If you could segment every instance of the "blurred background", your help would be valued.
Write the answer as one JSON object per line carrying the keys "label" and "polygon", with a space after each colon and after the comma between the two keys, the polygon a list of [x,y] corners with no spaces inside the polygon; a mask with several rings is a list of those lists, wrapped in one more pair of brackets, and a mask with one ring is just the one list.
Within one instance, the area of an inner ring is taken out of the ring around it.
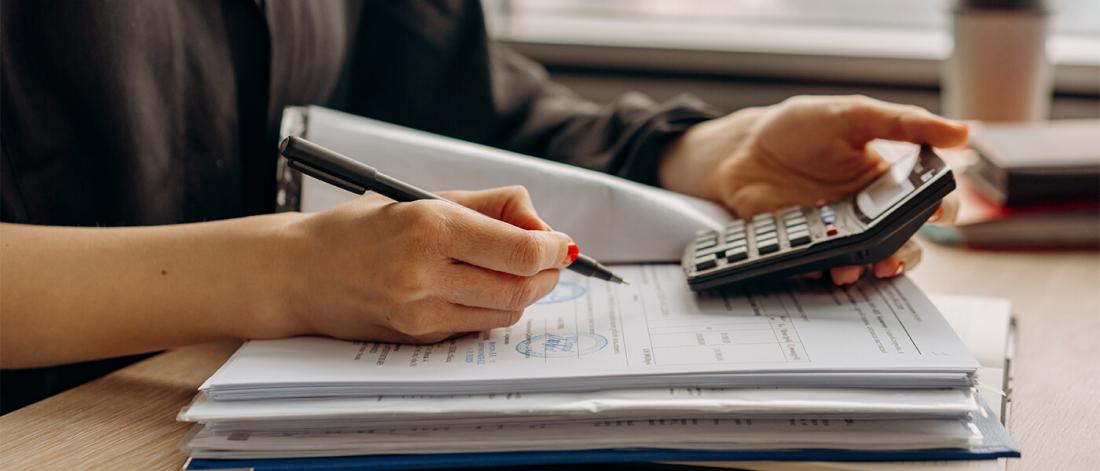
{"label": "blurred background", "polygon": [[[952,11],[956,4],[951,0],[513,0],[485,0],[492,35],[548,67],[556,80],[589,98],[606,103],[626,90],[640,90],[660,100],[687,91],[724,110],[775,103],[794,94],[838,94],[859,93],[890,101],[916,104],[940,113],[941,66],[952,51]],[[1052,68],[1054,98],[1050,105],[1049,118],[1100,118],[1100,0],[1062,0],[1043,3],[1049,11],[1047,51]],[[1029,2],[1001,1],[1003,5]]]}

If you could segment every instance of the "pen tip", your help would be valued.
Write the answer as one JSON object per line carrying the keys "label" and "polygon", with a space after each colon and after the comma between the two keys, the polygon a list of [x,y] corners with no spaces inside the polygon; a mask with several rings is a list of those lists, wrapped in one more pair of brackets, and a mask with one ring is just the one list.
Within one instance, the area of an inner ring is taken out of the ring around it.
{"label": "pen tip", "polygon": [[622,284],[629,285],[629,283],[617,275],[611,274],[610,277],[609,281],[616,283]]}

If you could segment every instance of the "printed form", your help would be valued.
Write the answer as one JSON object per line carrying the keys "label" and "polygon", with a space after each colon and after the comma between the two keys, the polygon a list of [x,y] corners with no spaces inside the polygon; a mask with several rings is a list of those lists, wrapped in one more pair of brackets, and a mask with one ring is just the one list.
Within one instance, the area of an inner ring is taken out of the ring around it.
{"label": "printed form", "polygon": [[367,384],[375,394],[430,391],[434,394],[492,391],[475,384],[495,385],[497,391],[573,390],[577,381],[604,388],[660,385],[722,386],[731,384],[731,375],[748,374],[767,379],[794,373],[811,373],[817,381],[845,381],[844,377],[871,372],[888,378],[925,373],[959,378],[973,372],[979,365],[925,295],[907,279],[867,280],[844,289],[820,283],[747,284],[738,288],[702,295],[689,291],[679,265],[635,265],[616,268],[632,285],[614,285],[563,271],[559,284],[550,294],[528,309],[519,324],[424,346],[307,338],[248,342],[203,386],[215,399],[230,398],[229,390],[265,390],[277,397],[291,397],[315,386],[330,387],[332,392]]}

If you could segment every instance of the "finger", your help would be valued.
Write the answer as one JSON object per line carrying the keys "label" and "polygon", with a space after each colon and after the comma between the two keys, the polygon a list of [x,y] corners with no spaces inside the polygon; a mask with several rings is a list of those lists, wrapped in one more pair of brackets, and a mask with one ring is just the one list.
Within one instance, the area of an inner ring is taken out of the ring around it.
{"label": "finger", "polygon": [[514,325],[522,316],[524,310],[500,310],[466,306],[458,304],[439,302],[438,307],[432,310],[436,313],[433,324],[434,328],[429,334],[452,334],[468,332],[479,332]]}
{"label": "finger", "polygon": [[567,266],[579,251],[569,236],[562,233],[538,230],[525,230],[504,222],[456,208],[449,211],[446,223],[448,235],[442,246],[444,254],[450,258],[495,271],[522,276],[532,276],[544,270]]}
{"label": "finger", "polygon": [[532,230],[550,230],[549,226],[539,218],[529,194],[525,187],[519,185],[478,191],[453,191],[440,193],[446,198],[484,214],[492,218],[504,221],[521,228]]}
{"label": "finger", "polygon": [[891,103],[860,96],[851,98],[840,108],[849,128],[848,138],[853,147],[860,147],[874,139],[883,139],[905,141],[921,144],[927,144],[937,147],[956,147],[966,142],[969,130],[966,124],[939,117],[918,106]]}
{"label": "finger", "polygon": [[910,239],[896,252],[889,257],[872,265],[872,272],[876,278],[887,278],[901,275],[906,270],[914,269],[920,262],[922,258],[922,249],[917,241]]}
{"label": "finger", "polygon": [[938,209],[929,219],[929,223],[946,224],[953,224],[957,219],[960,203],[958,197],[953,193],[948,195],[942,200]]}
{"label": "finger", "polygon": [[533,304],[551,292],[556,285],[559,277],[559,270],[545,270],[531,277],[523,277],[486,269],[463,263],[455,263],[447,266],[440,275],[442,292],[439,297],[451,303],[483,308],[502,310],[521,310]]}
{"label": "finger", "polygon": [[855,283],[862,275],[865,267],[853,265],[854,266],[848,266],[838,267],[830,269],[830,274],[834,284],[841,286]]}

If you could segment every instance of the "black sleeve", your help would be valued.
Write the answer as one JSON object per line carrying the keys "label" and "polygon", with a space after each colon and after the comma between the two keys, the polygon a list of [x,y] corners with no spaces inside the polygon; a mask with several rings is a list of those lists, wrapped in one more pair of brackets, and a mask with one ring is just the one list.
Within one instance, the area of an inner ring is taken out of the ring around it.
{"label": "black sleeve", "polygon": [[656,184],[656,169],[663,144],[696,123],[719,116],[718,112],[693,97],[683,95],[664,103],[657,103],[641,94],[627,93],[611,104],[599,105],[581,98],[562,86],[552,82],[541,66],[488,39],[480,2],[420,2],[381,2],[365,10],[349,68],[346,109],[365,116],[605,172],[646,183]]}

